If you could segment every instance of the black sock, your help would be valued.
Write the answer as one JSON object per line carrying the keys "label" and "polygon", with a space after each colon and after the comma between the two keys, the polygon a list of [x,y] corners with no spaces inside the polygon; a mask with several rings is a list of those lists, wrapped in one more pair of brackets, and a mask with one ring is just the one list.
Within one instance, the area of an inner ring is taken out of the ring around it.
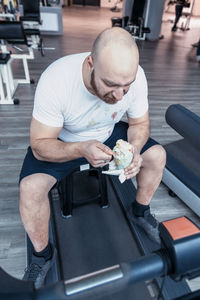
{"label": "black sock", "polygon": [[136,201],[135,200],[132,206],[132,208],[134,215],[135,215],[139,217],[143,217],[144,216],[144,212],[150,208],[149,205],[143,205],[139,203]]}
{"label": "black sock", "polygon": [[53,250],[52,252],[52,247],[50,243],[48,243],[48,244],[42,251],[38,252],[34,251],[34,252],[33,254],[38,257],[43,257],[45,260],[46,261],[50,260],[52,258],[52,254]]}

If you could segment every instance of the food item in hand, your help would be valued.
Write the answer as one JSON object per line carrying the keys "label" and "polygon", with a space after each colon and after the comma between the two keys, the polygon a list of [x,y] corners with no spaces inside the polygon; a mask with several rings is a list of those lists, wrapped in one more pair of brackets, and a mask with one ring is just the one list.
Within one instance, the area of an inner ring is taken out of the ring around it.
{"label": "food item in hand", "polygon": [[117,167],[117,169],[123,169],[127,167],[131,162],[133,158],[133,146],[127,142],[121,139],[119,139],[118,141],[117,139],[116,145],[113,149],[113,154],[115,163]]}

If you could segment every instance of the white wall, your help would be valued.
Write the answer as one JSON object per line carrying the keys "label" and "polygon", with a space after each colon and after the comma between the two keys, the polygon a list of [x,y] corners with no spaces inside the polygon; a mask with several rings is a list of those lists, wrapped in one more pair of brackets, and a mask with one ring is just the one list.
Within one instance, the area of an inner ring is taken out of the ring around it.
{"label": "white wall", "polygon": [[[200,1],[199,0],[195,0],[193,10],[193,15],[195,16],[199,16],[200,17]],[[200,18],[199,20],[200,23]]]}

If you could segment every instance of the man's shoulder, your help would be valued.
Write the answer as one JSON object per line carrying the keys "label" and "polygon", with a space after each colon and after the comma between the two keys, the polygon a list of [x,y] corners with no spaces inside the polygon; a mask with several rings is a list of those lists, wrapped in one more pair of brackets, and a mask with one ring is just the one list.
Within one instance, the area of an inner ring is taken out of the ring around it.
{"label": "man's shoulder", "polygon": [[138,65],[137,74],[145,73],[144,72],[144,70],[142,66],[140,65]]}
{"label": "man's shoulder", "polygon": [[138,66],[138,67],[136,75],[136,81],[144,81],[145,80],[146,82],[146,76],[143,68],[139,65]]}
{"label": "man's shoulder", "polygon": [[132,84],[129,90],[129,93],[128,93],[131,97],[137,90],[141,91],[144,87],[145,88],[147,80],[146,81],[146,76],[143,69],[139,64],[138,67],[135,80]]}

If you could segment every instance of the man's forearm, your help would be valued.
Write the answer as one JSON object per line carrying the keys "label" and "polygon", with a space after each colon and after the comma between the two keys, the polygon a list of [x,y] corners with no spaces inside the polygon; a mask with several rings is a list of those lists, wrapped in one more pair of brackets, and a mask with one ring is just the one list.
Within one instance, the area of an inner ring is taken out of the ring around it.
{"label": "man's forearm", "polygon": [[31,147],[34,155],[37,159],[45,161],[54,162],[61,162],[68,161],[82,157],[81,148],[83,142],[73,142],[75,143],[69,142],[65,142],[55,139],[39,139],[33,143],[31,143]]}
{"label": "man's forearm", "polygon": [[132,144],[137,150],[140,153],[141,150],[147,141],[150,135],[150,124],[148,123],[143,124],[133,125],[129,126],[128,131],[128,142]]}

